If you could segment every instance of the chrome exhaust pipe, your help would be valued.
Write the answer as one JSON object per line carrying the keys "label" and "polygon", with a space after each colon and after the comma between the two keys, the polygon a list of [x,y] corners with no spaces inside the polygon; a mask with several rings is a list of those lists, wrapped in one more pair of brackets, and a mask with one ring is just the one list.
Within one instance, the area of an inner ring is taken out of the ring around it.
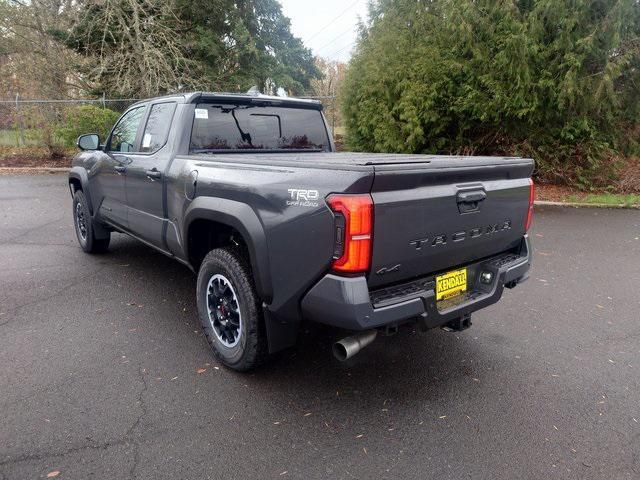
{"label": "chrome exhaust pipe", "polygon": [[375,330],[368,330],[346,338],[334,343],[332,350],[336,359],[342,362],[352,357],[365,347],[372,343],[375,339],[378,332]]}

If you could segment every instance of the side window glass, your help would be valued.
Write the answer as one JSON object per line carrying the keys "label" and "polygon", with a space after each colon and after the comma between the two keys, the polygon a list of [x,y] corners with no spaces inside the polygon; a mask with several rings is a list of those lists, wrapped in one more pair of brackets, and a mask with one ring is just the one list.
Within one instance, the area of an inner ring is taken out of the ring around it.
{"label": "side window glass", "polygon": [[161,103],[152,106],[145,128],[142,139],[141,152],[154,152],[161,148],[166,142],[176,104],[174,103]]}
{"label": "side window glass", "polygon": [[130,152],[134,151],[135,142],[137,131],[143,116],[146,107],[140,107],[130,111],[123,117],[121,119],[114,129],[110,143],[110,150],[120,152]]}

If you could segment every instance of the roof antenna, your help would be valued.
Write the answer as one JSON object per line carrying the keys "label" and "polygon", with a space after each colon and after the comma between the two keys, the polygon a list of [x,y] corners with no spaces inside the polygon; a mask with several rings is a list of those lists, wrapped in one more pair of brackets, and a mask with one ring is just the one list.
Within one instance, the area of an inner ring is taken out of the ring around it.
{"label": "roof antenna", "polygon": [[254,85],[246,92],[248,95],[257,96],[261,95],[261,93],[257,86],[255,85]]}

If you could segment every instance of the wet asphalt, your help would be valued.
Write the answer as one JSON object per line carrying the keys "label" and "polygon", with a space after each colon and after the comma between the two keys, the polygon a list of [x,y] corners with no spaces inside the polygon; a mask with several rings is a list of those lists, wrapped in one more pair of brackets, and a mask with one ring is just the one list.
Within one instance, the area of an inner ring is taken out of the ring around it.
{"label": "wet asphalt", "polygon": [[501,302],[473,315],[473,328],[461,333],[423,332],[407,327],[394,336],[381,338],[347,363],[337,363],[329,353],[338,332],[318,326],[306,327],[297,346],[251,374],[237,374],[218,365],[210,353],[196,318],[194,275],[182,265],[121,234],[114,235],[109,253],[90,257],[78,249],[72,225],[71,202],[64,175],[0,176],[0,479],[137,479],[398,478],[471,479],[640,479],[640,211],[537,207],[532,234],[535,258],[530,281],[506,293]]}

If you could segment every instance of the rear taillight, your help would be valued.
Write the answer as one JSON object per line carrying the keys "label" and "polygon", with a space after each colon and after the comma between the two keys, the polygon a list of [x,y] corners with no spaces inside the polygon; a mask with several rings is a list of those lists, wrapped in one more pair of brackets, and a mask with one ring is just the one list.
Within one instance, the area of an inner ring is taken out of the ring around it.
{"label": "rear taillight", "polygon": [[525,231],[529,230],[532,222],[534,206],[535,194],[535,186],[533,180],[529,179],[530,184],[529,195],[529,206],[525,222]]}
{"label": "rear taillight", "polygon": [[373,228],[373,202],[370,194],[359,194],[357,195],[330,195],[326,200],[335,217],[335,225],[334,252],[332,266],[333,271],[347,273],[359,273],[368,271],[370,266]]}

